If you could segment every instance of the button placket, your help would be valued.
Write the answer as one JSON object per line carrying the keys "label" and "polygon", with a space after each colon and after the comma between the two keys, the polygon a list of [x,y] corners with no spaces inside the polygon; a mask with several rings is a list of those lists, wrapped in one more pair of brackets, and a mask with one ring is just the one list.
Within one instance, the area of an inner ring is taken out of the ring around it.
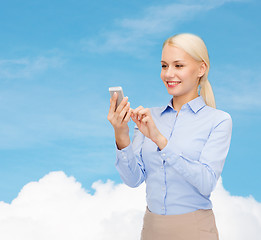
{"label": "button placket", "polygon": [[122,152],[122,157],[125,161],[127,159],[126,154],[127,153]]}

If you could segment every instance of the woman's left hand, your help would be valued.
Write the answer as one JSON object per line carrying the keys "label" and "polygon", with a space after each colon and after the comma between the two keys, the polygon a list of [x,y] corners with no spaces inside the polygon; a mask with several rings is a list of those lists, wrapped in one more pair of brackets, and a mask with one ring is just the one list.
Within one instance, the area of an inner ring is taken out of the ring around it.
{"label": "woman's left hand", "polygon": [[142,134],[148,138],[149,138],[155,143],[159,146],[160,150],[161,149],[165,147],[167,143],[167,139],[162,135],[156,126],[153,120],[149,109],[148,108],[144,108],[141,106],[137,107],[139,108],[133,109],[131,111],[131,117],[132,119],[136,124]]}

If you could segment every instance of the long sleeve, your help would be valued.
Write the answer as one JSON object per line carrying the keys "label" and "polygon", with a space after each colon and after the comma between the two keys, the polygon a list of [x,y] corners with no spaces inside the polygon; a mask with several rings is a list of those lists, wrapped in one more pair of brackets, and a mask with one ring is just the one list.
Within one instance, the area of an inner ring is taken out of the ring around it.
{"label": "long sleeve", "polygon": [[228,117],[220,122],[215,126],[213,128],[206,143],[205,144],[198,160],[188,158],[185,152],[177,153],[173,151],[173,144],[175,144],[175,135],[171,138],[166,146],[160,151],[158,148],[158,152],[165,163],[169,165],[179,172],[186,180],[188,182],[198,189],[201,194],[205,196],[209,196],[214,189],[216,185],[218,178],[220,177],[229,148],[231,139],[232,131],[232,120],[229,114]]}
{"label": "long sleeve", "polygon": [[133,141],[126,147],[120,150],[117,147],[116,143],[115,142],[116,152],[116,161],[115,165],[121,177],[121,178],[125,184],[131,187],[135,187],[139,186],[145,179],[146,175],[143,159],[142,161],[141,147],[144,140],[144,136],[139,130],[136,125],[134,129]]}

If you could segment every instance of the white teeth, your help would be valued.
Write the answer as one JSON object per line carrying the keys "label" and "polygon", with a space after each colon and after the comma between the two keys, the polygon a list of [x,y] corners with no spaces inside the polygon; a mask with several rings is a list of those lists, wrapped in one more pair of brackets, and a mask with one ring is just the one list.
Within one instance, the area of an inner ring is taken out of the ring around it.
{"label": "white teeth", "polygon": [[168,85],[174,85],[179,83],[181,82],[168,82]]}

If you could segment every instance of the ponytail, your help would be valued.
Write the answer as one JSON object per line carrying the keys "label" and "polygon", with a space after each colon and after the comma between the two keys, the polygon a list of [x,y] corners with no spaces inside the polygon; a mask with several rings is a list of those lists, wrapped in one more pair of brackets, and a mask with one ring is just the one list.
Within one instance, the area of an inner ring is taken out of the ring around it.
{"label": "ponytail", "polygon": [[202,76],[199,82],[200,90],[200,94],[203,98],[206,104],[207,105],[213,108],[216,108],[216,106],[214,94],[210,83],[205,75]]}

